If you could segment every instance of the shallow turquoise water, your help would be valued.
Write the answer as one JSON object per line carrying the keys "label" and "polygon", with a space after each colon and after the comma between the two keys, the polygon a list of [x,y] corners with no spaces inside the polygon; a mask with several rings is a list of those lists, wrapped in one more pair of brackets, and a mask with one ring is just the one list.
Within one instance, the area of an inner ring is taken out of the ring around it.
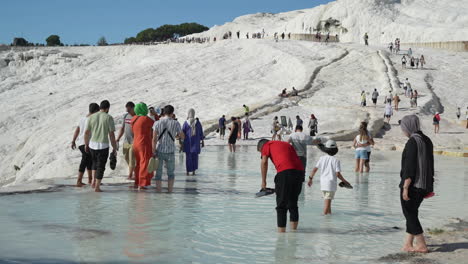
{"label": "shallow turquoise water", "polygon": [[[297,233],[276,234],[275,196],[253,198],[260,186],[259,155],[253,147],[241,147],[239,153],[231,154],[223,147],[207,147],[200,159],[200,170],[197,177],[185,177],[183,156],[177,158],[176,191],[172,194],[158,194],[151,190],[144,192],[129,191],[125,185],[104,186],[105,193],[97,194],[85,189],[62,187],[53,192],[9,195],[0,196],[0,263],[95,263],[322,263],[375,263],[380,256],[398,252],[404,235],[404,224],[398,194],[400,154],[396,152],[373,152],[372,172],[368,175],[356,175],[353,171],[354,162],[352,152],[339,153],[345,177],[355,186],[353,190],[339,189],[332,206],[333,216],[321,216],[322,202],[318,181],[312,188],[305,187],[299,201],[300,213],[300,226]],[[421,211],[423,227],[437,227],[444,224],[449,217],[467,217],[466,203],[468,199],[468,176],[464,159],[436,156],[436,197],[424,201]],[[321,154],[315,149],[309,152],[309,167]],[[270,167],[268,182],[273,184],[274,168]]]}

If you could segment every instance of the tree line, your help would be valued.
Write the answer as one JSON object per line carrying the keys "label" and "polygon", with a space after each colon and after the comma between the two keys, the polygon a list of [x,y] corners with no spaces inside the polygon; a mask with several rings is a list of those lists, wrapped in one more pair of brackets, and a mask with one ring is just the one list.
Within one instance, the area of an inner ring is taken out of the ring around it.
{"label": "tree line", "polygon": [[188,35],[202,32],[208,30],[209,28],[203,25],[196,23],[183,23],[178,25],[169,25],[167,24],[154,29],[153,28],[149,28],[139,32],[135,37],[130,37],[125,39],[124,43],[126,44],[165,41],[177,37],[182,37]]}
{"label": "tree line", "polygon": [[[188,35],[202,32],[208,30],[209,28],[203,25],[196,23],[184,23],[177,25],[171,25],[167,24],[154,29],[153,28],[149,28],[139,32],[135,37],[129,37],[124,40],[124,44],[142,43],[149,42],[159,42],[174,38],[181,37]],[[32,43],[28,42],[25,38],[17,37],[13,39],[12,46],[69,46],[62,43],[59,35],[51,35],[45,39],[46,44],[36,43]],[[97,41],[96,45],[101,46],[107,46],[108,43],[104,36]],[[89,44],[75,44],[74,46],[89,46]]]}

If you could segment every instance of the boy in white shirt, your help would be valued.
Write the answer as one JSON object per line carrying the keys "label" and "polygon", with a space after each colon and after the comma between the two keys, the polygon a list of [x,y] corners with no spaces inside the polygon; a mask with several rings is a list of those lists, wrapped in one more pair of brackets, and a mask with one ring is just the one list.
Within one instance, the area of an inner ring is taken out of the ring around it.
{"label": "boy in white shirt", "polygon": [[331,214],[331,200],[333,200],[335,193],[337,189],[337,177],[346,185],[350,186],[349,182],[347,182],[341,174],[341,168],[340,161],[333,156],[338,152],[338,148],[334,140],[328,140],[324,146],[319,144],[319,148],[328,155],[321,156],[310,176],[309,177],[308,186],[311,187],[313,182],[313,178],[318,170],[320,169],[321,173],[320,178],[321,189],[323,193],[324,203],[324,208],[323,215]]}

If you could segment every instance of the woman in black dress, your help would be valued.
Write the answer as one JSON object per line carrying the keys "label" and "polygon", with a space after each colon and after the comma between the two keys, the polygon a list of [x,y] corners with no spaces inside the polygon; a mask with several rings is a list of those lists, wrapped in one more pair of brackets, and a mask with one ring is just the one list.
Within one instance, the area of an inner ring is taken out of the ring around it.
{"label": "woman in black dress", "polygon": [[[400,196],[401,204],[403,213],[406,219],[406,228],[407,236],[402,250],[408,252],[414,252],[427,253],[428,251],[423,232],[418,216],[418,210],[424,198],[428,198],[434,195],[433,191],[434,175],[434,168],[433,145],[430,139],[420,131],[420,123],[419,118],[415,115],[407,115],[400,121],[400,125],[403,132],[409,139],[406,144],[402,156],[401,171]],[[415,245],[412,244],[415,240]]]}
{"label": "woman in black dress", "polygon": [[238,137],[239,129],[239,123],[237,122],[235,117],[232,117],[231,120],[231,129],[228,141],[230,152],[234,152],[236,151],[236,147],[235,145]]}

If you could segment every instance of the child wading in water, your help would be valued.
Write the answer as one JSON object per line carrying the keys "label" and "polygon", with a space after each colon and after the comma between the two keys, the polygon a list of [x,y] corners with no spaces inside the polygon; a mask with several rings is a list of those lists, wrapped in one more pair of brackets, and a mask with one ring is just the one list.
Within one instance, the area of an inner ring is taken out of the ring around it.
{"label": "child wading in water", "polygon": [[324,208],[323,215],[331,214],[331,202],[334,198],[335,193],[337,189],[337,177],[345,184],[350,185],[344,178],[341,173],[341,168],[340,161],[334,157],[338,152],[338,148],[334,140],[328,140],[325,145],[320,144],[319,147],[321,150],[327,154],[321,157],[312,171],[311,175],[309,177],[308,186],[311,187],[313,182],[313,178],[320,168],[321,173],[320,178],[321,189],[323,193],[324,203]]}

